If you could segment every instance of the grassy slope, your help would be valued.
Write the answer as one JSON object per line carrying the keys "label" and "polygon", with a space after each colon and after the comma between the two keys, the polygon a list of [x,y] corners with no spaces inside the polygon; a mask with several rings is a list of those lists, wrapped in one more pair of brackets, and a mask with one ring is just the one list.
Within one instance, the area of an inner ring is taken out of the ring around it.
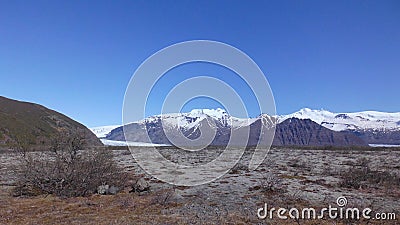
{"label": "grassy slope", "polygon": [[61,131],[72,133],[80,132],[88,140],[88,144],[93,145],[100,145],[100,143],[95,136],[83,125],[59,113],[37,104],[22,102],[0,97],[0,145],[13,146],[18,142],[21,144],[31,146],[46,145],[50,144],[52,138],[60,134]]}

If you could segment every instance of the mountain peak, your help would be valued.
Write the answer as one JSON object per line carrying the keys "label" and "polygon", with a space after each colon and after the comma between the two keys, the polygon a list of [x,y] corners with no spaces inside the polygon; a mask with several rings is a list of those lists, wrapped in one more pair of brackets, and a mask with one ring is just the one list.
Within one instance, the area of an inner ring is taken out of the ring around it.
{"label": "mountain peak", "polygon": [[312,109],[305,107],[307,108],[303,108],[298,111],[300,112],[309,112],[314,111]]}
{"label": "mountain peak", "polygon": [[198,117],[202,115],[207,115],[214,118],[221,118],[229,114],[223,109],[219,108],[215,109],[193,109],[188,113],[182,113],[185,114],[188,116],[194,117]]}

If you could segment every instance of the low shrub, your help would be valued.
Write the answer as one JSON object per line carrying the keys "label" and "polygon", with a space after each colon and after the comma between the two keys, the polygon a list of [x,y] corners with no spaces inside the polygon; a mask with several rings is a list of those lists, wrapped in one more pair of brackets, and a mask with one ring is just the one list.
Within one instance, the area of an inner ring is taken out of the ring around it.
{"label": "low shrub", "polygon": [[100,185],[111,185],[117,187],[123,187],[126,180],[126,175],[113,159],[112,152],[103,149],[81,150],[83,144],[82,140],[77,136],[65,135],[57,139],[53,145],[52,150],[48,152],[23,152],[21,155],[21,161],[17,169],[17,185],[14,191],[14,195],[28,195],[51,194],[62,197],[86,196],[94,193]]}
{"label": "low shrub", "polygon": [[400,187],[400,176],[392,172],[386,171],[380,171],[371,169],[369,165],[371,163],[367,159],[361,158],[351,167],[341,173],[341,177],[342,181],[340,182],[340,186],[342,187],[358,189],[360,188],[371,187],[379,188],[383,187],[385,188],[396,187]]}

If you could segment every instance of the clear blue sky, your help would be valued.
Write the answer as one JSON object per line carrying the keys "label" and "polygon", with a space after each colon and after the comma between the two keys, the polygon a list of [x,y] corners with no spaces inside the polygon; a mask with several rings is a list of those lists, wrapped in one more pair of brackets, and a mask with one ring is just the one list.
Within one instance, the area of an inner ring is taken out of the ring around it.
{"label": "clear blue sky", "polygon": [[[207,39],[225,42],[246,52],[261,68],[268,78],[275,97],[278,114],[290,113],[306,107],[342,112],[373,110],[394,112],[400,110],[400,1],[205,1],[22,1],[0,0],[0,95],[15,99],[35,102],[61,112],[88,126],[96,126],[121,123],[121,110],[125,89],[134,71],[148,56],[165,47],[178,42],[196,39]],[[201,100],[193,105],[207,107]]]}

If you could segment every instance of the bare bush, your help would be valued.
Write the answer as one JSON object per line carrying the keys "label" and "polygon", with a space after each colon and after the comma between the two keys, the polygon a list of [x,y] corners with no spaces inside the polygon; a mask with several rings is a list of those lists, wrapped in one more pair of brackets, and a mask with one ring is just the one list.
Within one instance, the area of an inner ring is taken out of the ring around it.
{"label": "bare bush", "polygon": [[323,169],[321,173],[321,175],[328,176],[332,176],[334,177],[339,175],[339,171],[334,167],[330,167],[329,165],[326,165]]}
{"label": "bare bush", "polygon": [[112,152],[103,149],[81,150],[83,145],[82,139],[77,136],[66,135],[57,139],[54,143],[51,151],[38,153],[36,152],[23,152],[21,155],[21,161],[17,173],[18,177],[17,186],[14,191],[14,195],[27,195],[52,194],[62,197],[85,196],[94,193],[99,185],[112,185],[118,187],[122,187],[125,182],[125,175],[122,169],[114,163]]}
{"label": "bare bush", "polygon": [[238,163],[228,172],[231,174],[238,174],[242,172],[240,171],[248,171],[248,167],[247,166],[242,164],[243,163]]}
{"label": "bare bush", "polygon": [[369,165],[370,161],[364,158],[360,158],[362,159],[357,160],[355,164],[347,170],[343,171],[341,174],[342,181],[340,182],[340,186],[342,187],[360,189],[358,188],[373,187],[377,188],[384,187],[400,187],[400,177],[396,174],[388,171],[384,171],[372,170]]}
{"label": "bare bush", "polygon": [[151,200],[151,204],[157,204],[163,206],[169,205],[170,204],[177,203],[179,200],[180,196],[176,194],[174,189],[167,189],[169,190],[164,190],[154,193],[154,195],[152,199]]}
{"label": "bare bush", "polygon": [[282,180],[276,176],[272,173],[268,173],[262,177],[259,182],[259,186],[260,186],[262,191],[265,192],[281,192],[283,191],[282,186]]}

